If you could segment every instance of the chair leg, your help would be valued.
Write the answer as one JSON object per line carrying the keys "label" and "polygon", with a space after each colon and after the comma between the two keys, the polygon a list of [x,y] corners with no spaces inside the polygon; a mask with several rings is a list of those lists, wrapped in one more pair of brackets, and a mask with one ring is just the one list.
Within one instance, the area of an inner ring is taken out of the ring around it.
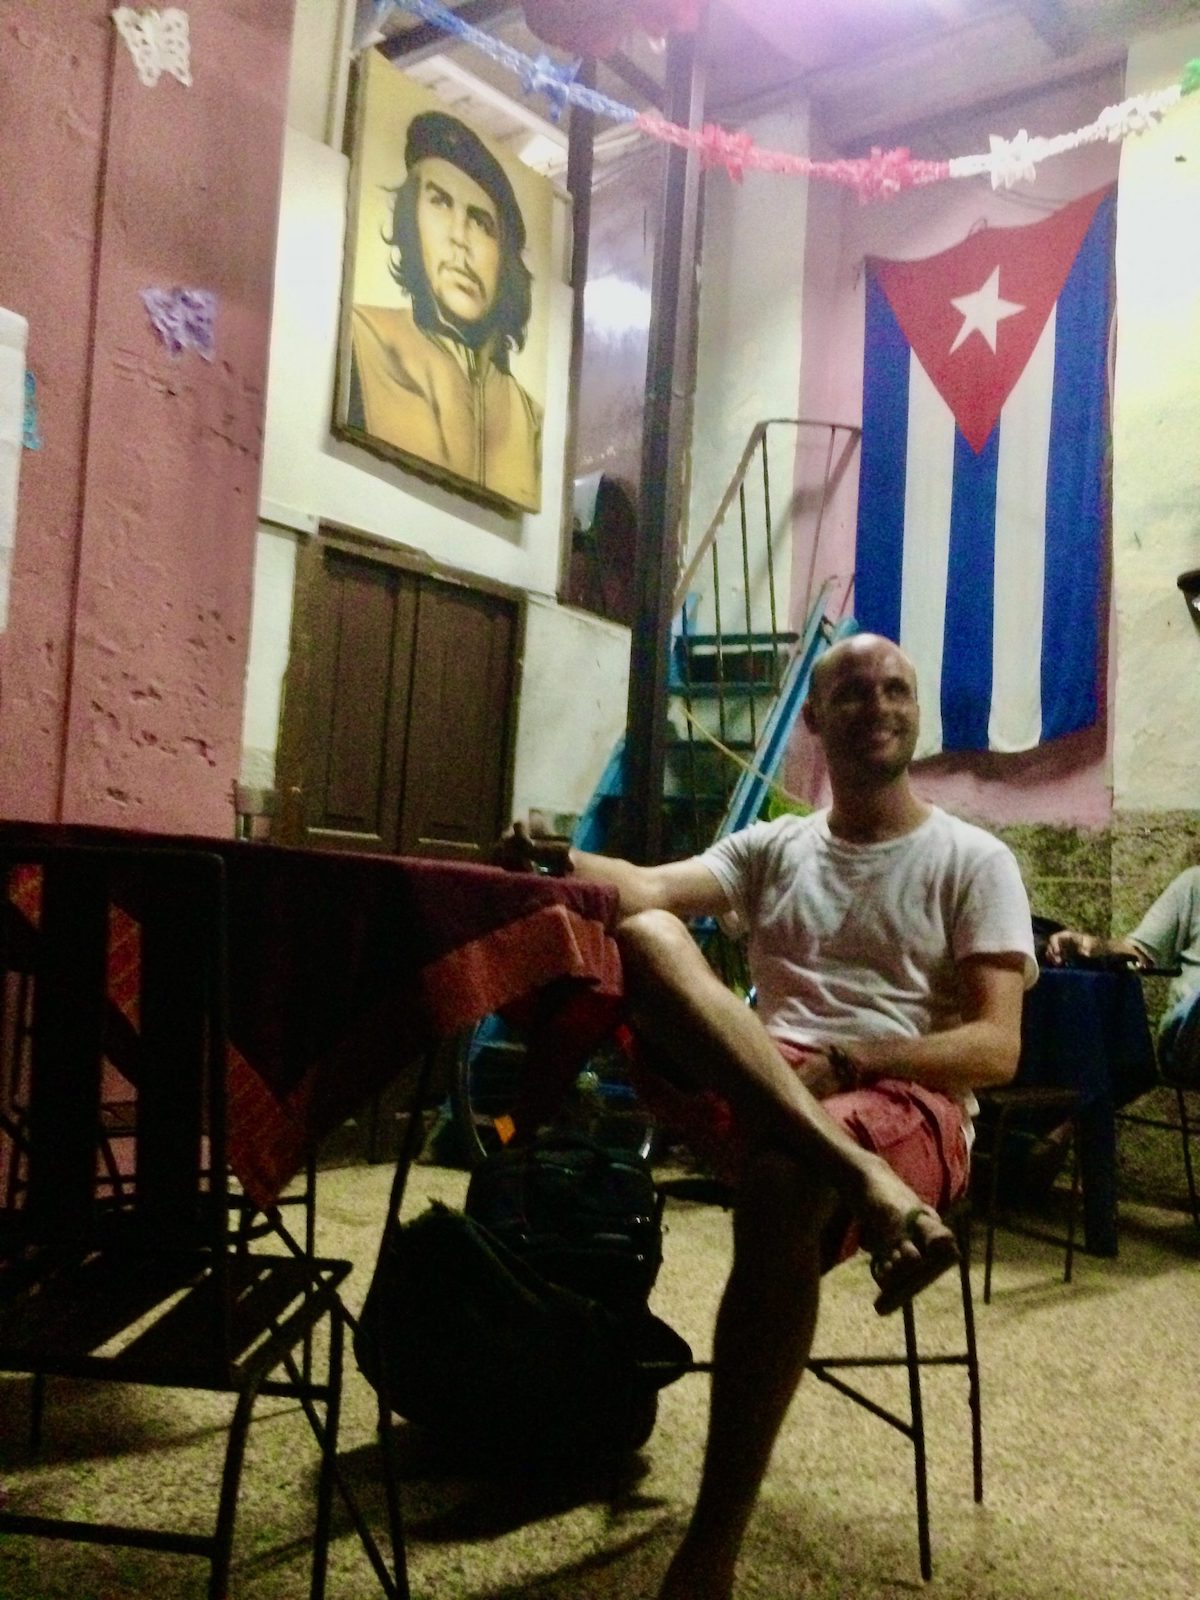
{"label": "chair leg", "polygon": [[[994,1126],[985,1221],[986,1225],[983,1302],[990,1305],[995,1231],[999,1216],[999,1186],[1001,1159],[1012,1108],[1006,1105],[999,1110]],[[1079,1208],[1082,1191],[1081,1138],[1078,1113],[1071,1115],[1071,1184],[1064,1270],[1064,1283],[1072,1281]]]}
{"label": "chair leg", "polygon": [[[332,1308],[328,1318],[329,1330],[328,1383],[314,1531],[310,1600],[324,1600],[326,1584],[332,1505],[341,1401],[343,1368],[343,1321],[337,1310]],[[311,1329],[305,1340],[305,1357],[311,1356]]]}
{"label": "chair leg", "polygon": [[923,1579],[928,1582],[932,1575],[931,1542],[930,1538],[926,1449],[919,1358],[913,1304],[909,1301],[902,1306],[911,1414],[911,1439],[913,1448],[920,1568]]}
{"label": "chair leg", "polygon": [[[335,1450],[330,1455],[330,1473],[333,1485],[341,1496],[346,1510],[387,1600],[410,1600],[406,1577],[403,1573],[399,1587],[389,1572],[377,1542],[363,1515],[357,1499],[342,1471]],[[302,1376],[293,1356],[290,1352],[284,1358],[287,1373],[298,1392],[302,1408],[323,1451],[328,1423],[323,1424],[312,1399],[305,1394]],[[340,1328],[357,1328],[356,1320],[336,1298],[330,1314],[337,1318]]]}
{"label": "chair leg", "polygon": [[[309,1154],[304,1171],[304,1249],[307,1260],[311,1262],[316,1257],[316,1193],[317,1171],[315,1154]],[[305,1385],[311,1383],[313,1359],[313,1328],[311,1325],[304,1336],[302,1367]],[[339,1322],[339,1338],[341,1338],[340,1317],[335,1313],[332,1320]]]}
{"label": "chair leg", "polygon": [[1179,1110],[1184,1162],[1191,1211],[1194,1224],[1200,1228],[1200,1204],[1198,1200],[1195,1173],[1190,1143],[1192,1128],[1189,1118],[1186,1101],[1186,1092],[1183,1087],[1177,1086],[1176,1091]]}
{"label": "chair leg", "polygon": [[222,1479],[217,1521],[213,1539],[209,1591],[209,1600],[228,1600],[228,1587],[240,1478],[248,1432],[258,1388],[252,1388],[239,1395],[230,1428]]}
{"label": "chair leg", "polygon": [[1072,1283],[1076,1233],[1081,1187],[1080,1138],[1078,1116],[1073,1116],[1071,1120],[1071,1182],[1068,1217],[1068,1227],[1064,1273],[1064,1283]]}
{"label": "chair leg", "polygon": [[959,1273],[964,1325],[966,1364],[968,1379],[968,1402],[971,1419],[972,1466],[973,1472],[973,1496],[976,1503],[983,1503],[982,1413],[980,1373],[976,1336],[971,1279],[971,1233],[969,1212],[964,1211],[960,1225],[956,1230],[960,1252]]}
{"label": "chair leg", "polygon": [[398,1485],[398,1465],[392,1428],[391,1408],[381,1395],[378,1414],[378,1424],[384,1467],[385,1491],[393,1556],[394,1577],[397,1600],[410,1600],[402,1510]]}
{"label": "chair leg", "polygon": [[985,1305],[990,1304],[995,1231],[997,1222],[1001,1155],[1008,1121],[1008,1107],[1002,1107],[996,1118],[991,1149],[987,1208],[985,1219],[985,1254],[983,1300]]}

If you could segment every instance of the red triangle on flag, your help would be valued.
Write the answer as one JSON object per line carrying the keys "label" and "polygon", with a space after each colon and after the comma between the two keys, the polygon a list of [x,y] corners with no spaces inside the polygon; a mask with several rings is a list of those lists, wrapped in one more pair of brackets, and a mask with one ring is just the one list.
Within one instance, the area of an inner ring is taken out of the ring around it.
{"label": "red triangle on flag", "polygon": [[959,245],[919,261],[875,260],[870,264],[915,355],[954,416],[959,429],[977,454],[986,444],[1004,404],[1028,363],[1099,205],[1109,191],[1106,187],[1085,196],[1036,223],[1013,227],[988,226],[971,234]]}

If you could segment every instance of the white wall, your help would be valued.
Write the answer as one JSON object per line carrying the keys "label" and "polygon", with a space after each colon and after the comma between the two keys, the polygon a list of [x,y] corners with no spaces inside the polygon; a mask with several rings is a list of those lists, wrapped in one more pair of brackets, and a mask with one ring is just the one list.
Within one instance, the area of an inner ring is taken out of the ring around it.
{"label": "white wall", "polygon": [[[573,739],[559,739],[553,769],[569,795],[594,782],[592,747],[610,744],[614,716],[623,727],[625,694],[611,626],[572,612],[559,618],[553,599],[559,582],[571,299],[567,282],[571,208],[565,194],[555,204],[549,291],[550,358],[546,392],[542,509],[537,515],[511,515],[470,501],[333,436],[331,429],[349,163],[340,148],[353,0],[297,0],[277,260],[261,501],[262,520],[277,527],[261,529],[252,643],[246,689],[243,779],[270,783],[290,622],[292,578],[285,556],[287,527],[309,534],[323,521],[336,522],[427,553],[440,564],[544,598],[526,643],[521,692],[523,704],[557,692],[565,660],[575,661],[588,632],[595,628],[607,699],[597,689],[572,709]],[[536,804],[545,798],[541,766],[529,731],[517,750],[516,789]]]}
{"label": "white wall", "polygon": [[284,677],[288,660],[298,536],[287,530],[260,524],[256,550],[253,604],[247,672],[247,692],[244,711],[240,782],[258,787],[272,788],[275,781],[275,759]]}
{"label": "white wall", "polygon": [[[717,169],[706,178],[697,374],[686,547],[694,549],[713,517],[755,423],[769,417],[794,417],[798,412],[802,298],[808,195],[806,182],[752,171],[738,184]],[[790,499],[797,435],[788,428],[771,433],[772,520],[776,586],[784,612],[790,588],[791,538]],[[746,124],[757,145],[806,155],[810,136],[806,106],[768,114]],[[723,628],[739,630],[744,609],[744,587],[739,557],[722,574]],[[761,470],[747,479],[752,513],[761,506]],[[759,591],[764,564],[760,552],[751,569],[751,591]],[[710,615],[708,594],[703,595],[699,625],[703,630]]]}
{"label": "white wall", "polygon": [[534,600],[528,607],[526,626],[526,658],[542,664],[536,671],[525,671],[519,710],[513,812],[523,817],[532,806],[566,814],[581,812],[594,789],[616,741],[625,729],[630,654],[628,629],[572,609]]}
{"label": "white wall", "polygon": [[[1178,573],[1200,566],[1200,94],[1185,99],[1154,131],[1124,142],[1120,174],[1117,251],[1118,341],[1114,427],[1114,581],[1118,662],[1115,705],[1114,804],[1118,810],[1200,810],[1200,638],[1175,583]],[[1186,62],[1200,55],[1200,23],[1136,41],[1128,54],[1127,94],[1141,93],[1178,82]]]}

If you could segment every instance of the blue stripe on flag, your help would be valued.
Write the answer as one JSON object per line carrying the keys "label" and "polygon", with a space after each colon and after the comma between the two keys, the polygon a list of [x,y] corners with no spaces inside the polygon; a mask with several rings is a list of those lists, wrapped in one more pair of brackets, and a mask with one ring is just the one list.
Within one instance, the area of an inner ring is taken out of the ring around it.
{"label": "blue stripe on flag", "polygon": [[855,616],[863,629],[899,641],[900,632],[904,534],[910,348],[873,270],[868,266],[866,282],[866,319],[863,418],[855,577]]}
{"label": "blue stripe on flag", "polygon": [[1055,361],[1047,483],[1045,578],[1041,670],[1042,740],[1090,726],[1096,720],[1104,540],[1103,465],[1107,384],[1107,335],[1110,312],[1115,195],[1110,194],[1098,207],[1057,303]]}
{"label": "blue stripe on flag", "polygon": [[960,432],[955,433],[952,501],[940,703],[944,750],[987,749],[992,685],[992,635],[997,467],[999,455],[999,424],[977,455]]}

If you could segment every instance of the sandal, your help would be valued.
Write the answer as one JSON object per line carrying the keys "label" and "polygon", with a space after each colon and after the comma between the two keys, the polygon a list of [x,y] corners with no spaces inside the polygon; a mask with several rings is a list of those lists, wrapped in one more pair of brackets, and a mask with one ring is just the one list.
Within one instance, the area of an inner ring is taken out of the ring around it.
{"label": "sandal", "polygon": [[[871,1274],[880,1291],[873,1305],[880,1316],[891,1314],[911,1300],[959,1261],[959,1250],[952,1234],[948,1231],[927,1240],[917,1229],[917,1222],[927,1216],[937,1218],[937,1213],[928,1206],[911,1209],[905,1217],[901,1235],[871,1257]],[[920,1251],[919,1255],[894,1257],[891,1253],[897,1244],[906,1240],[912,1242]]]}

